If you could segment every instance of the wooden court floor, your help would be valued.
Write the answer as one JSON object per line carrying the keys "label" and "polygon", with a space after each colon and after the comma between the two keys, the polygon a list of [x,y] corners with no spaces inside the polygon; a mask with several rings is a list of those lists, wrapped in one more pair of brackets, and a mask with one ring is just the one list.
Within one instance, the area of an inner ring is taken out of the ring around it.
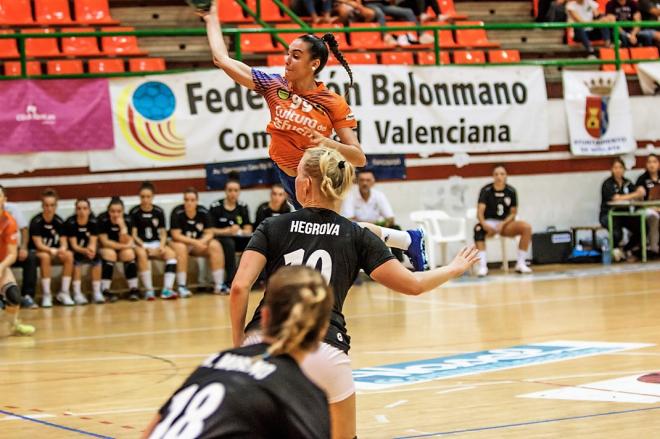
{"label": "wooden court floor", "polygon": [[[660,438],[660,384],[653,373],[660,372],[660,263],[637,266],[545,267],[529,277],[495,275],[483,280],[463,279],[420,297],[403,297],[368,281],[353,289],[347,301],[346,313],[353,340],[351,358],[362,379],[358,399],[359,438],[428,437],[442,436],[510,438]],[[201,294],[186,301],[141,303],[122,302],[110,305],[26,311],[23,319],[38,326],[35,338],[0,337],[0,438],[137,437],[156,410],[206,356],[230,345],[228,298]],[[543,350],[549,346],[564,350],[555,357]],[[261,295],[251,295],[251,310]]]}

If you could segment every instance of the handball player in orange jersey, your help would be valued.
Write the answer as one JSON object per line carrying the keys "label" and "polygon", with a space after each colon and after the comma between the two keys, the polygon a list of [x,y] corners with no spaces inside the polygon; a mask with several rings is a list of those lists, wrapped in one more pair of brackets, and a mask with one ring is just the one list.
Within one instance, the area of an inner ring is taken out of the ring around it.
{"label": "handball player in orange jersey", "polygon": [[[224,41],[218,17],[216,0],[213,0],[209,11],[197,10],[206,23],[207,34],[215,65],[221,69],[232,79],[243,86],[264,96],[272,117],[266,131],[271,135],[269,154],[292,204],[298,209],[302,208],[295,197],[295,180],[297,167],[306,149],[319,146],[335,149],[353,165],[359,167],[366,165],[366,158],[354,130],[357,126],[357,121],[345,98],[331,91],[321,82],[316,81],[315,77],[326,65],[330,50],[344,68],[353,82],[352,72],[339,47],[334,35],[329,33],[320,38],[310,34],[301,35],[290,44],[287,52],[284,76],[264,72],[231,58]],[[403,231],[385,228],[362,222],[361,226],[368,228],[384,241],[388,246],[404,250],[416,271],[424,271],[428,266],[425,253],[423,232],[419,230]],[[334,130],[339,141],[330,138]]]}

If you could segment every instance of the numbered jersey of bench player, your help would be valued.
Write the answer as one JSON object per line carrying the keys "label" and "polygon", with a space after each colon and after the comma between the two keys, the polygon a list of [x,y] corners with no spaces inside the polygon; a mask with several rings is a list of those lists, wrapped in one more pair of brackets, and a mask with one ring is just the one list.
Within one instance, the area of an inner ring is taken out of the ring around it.
{"label": "numbered jersey of bench player", "polygon": [[510,213],[512,208],[517,206],[517,195],[515,189],[507,184],[503,190],[496,190],[493,184],[491,183],[482,188],[480,192],[478,203],[486,205],[485,214],[485,219],[489,219],[504,220]]}
{"label": "numbered jersey of bench player", "polygon": [[129,215],[132,223],[132,227],[137,229],[137,233],[140,240],[144,242],[159,241],[160,239],[159,229],[164,229],[166,227],[164,211],[158,206],[154,205],[151,211],[145,211],[139,205],[132,208]]}
{"label": "numbered jersey of bench player", "polygon": [[[258,227],[246,248],[260,253],[267,258],[266,271],[267,278],[283,265],[306,265],[320,271],[333,290],[335,299],[328,332],[324,341],[329,344],[347,352],[350,348],[342,307],[349,290],[362,268],[367,274],[394,257],[391,252],[378,237],[368,230],[330,210],[317,208],[306,208],[289,214],[266,219]],[[263,304],[263,299],[257,309],[252,320],[247,327],[247,331],[260,329],[260,310]]]}

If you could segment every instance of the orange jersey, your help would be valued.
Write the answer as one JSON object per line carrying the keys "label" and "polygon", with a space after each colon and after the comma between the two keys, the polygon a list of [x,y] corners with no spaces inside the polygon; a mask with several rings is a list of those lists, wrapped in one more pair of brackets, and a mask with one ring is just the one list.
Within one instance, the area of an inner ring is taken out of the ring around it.
{"label": "orange jersey", "polygon": [[7,257],[9,245],[17,245],[18,241],[18,228],[16,222],[12,216],[5,210],[0,216],[0,261],[4,260]]}
{"label": "orange jersey", "polygon": [[310,147],[311,131],[315,130],[327,137],[331,136],[333,131],[344,127],[353,128],[357,127],[357,122],[345,99],[341,96],[327,89],[323,83],[317,83],[317,89],[299,95],[294,93],[289,84],[281,75],[269,74],[256,69],[251,69],[256,92],[264,96],[271,114],[271,120],[266,131],[272,136],[269,151],[270,158],[281,168],[296,169],[306,149]]}

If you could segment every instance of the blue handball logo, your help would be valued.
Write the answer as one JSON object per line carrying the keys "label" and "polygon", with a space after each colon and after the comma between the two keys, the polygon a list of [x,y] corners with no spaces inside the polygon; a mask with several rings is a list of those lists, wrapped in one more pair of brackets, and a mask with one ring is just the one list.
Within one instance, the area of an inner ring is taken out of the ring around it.
{"label": "blue handball logo", "polygon": [[160,82],[150,81],[139,86],[135,91],[132,98],[132,102],[133,106],[138,113],[145,118],[154,121],[162,121],[171,117],[175,111],[176,105],[176,100],[173,92],[168,86]]}

